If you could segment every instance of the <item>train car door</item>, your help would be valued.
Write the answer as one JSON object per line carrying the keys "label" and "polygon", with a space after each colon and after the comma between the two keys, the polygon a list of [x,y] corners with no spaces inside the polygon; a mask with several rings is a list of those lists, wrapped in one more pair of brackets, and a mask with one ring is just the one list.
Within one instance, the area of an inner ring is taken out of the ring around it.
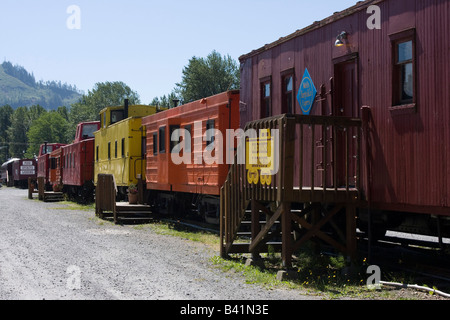
{"label": "train car door", "polygon": [[[334,86],[333,109],[333,115],[346,117],[359,118],[358,74],[358,57],[353,55],[352,57],[343,61],[335,63],[334,68]],[[350,132],[337,128],[335,133],[336,145],[336,171],[337,187],[347,185],[352,186],[356,186],[356,142],[358,132],[354,129],[351,129]],[[348,149],[348,158],[346,155]]]}

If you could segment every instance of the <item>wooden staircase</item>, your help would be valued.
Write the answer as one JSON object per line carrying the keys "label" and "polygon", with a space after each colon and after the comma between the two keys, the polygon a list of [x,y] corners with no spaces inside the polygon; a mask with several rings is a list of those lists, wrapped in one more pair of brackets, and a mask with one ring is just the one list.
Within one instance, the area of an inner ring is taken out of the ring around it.
{"label": "wooden staircase", "polygon": [[[229,247],[228,254],[235,253],[251,253],[250,248],[252,241],[252,221],[251,210],[246,210],[243,218],[236,232],[236,238],[232,245]],[[279,221],[275,224],[278,225],[278,229],[273,230],[268,232],[268,236],[270,239],[263,244],[261,248],[260,248],[262,252],[277,251],[281,250],[282,243],[279,237],[280,233],[279,226],[280,226]],[[266,221],[262,219],[258,221],[260,228],[266,225]]]}
{"label": "wooden staircase", "polygon": [[[236,154],[234,163],[230,168],[226,181],[221,190],[221,207],[220,224],[221,256],[226,257],[232,253],[251,253],[256,256],[269,250],[281,251],[283,266],[287,268],[291,266],[293,253],[307,241],[312,239],[324,241],[353,259],[356,252],[356,208],[361,201],[360,184],[360,161],[362,126],[362,120],[342,117],[305,116],[295,115],[283,115],[251,122],[245,127],[245,132],[252,129],[259,134],[257,138],[245,138],[246,162],[239,161],[239,154]],[[252,149],[259,150],[269,145],[267,130],[274,132],[278,131],[279,135],[269,135],[272,140],[270,161],[279,161],[277,170],[269,177],[266,170],[259,169],[265,165],[249,166],[248,161]],[[322,230],[326,226],[331,228],[332,232]]]}
{"label": "wooden staircase", "polygon": [[[45,183],[44,177],[39,177],[37,178],[38,190],[38,199],[45,202],[57,202],[64,201],[64,195],[62,192],[46,191],[45,188],[46,188]],[[35,193],[34,190],[30,190],[31,188],[30,186],[29,189],[29,198],[32,199],[32,194]],[[31,186],[31,184],[28,185]]]}
{"label": "wooden staircase", "polygon": [[142,204],[130,204],[127,202],[116,202],[116,209],[113,215],[115,224],[122,222],[138,222],[147,221],[151,218],[152,212],[150,206]]}
{"label": "wooden staircase", "polygon": [[152,211],[150,206],[142,204],[131,204],[127,202],[116,202],[116,187],[113,175],[105,174],[99,174],[96,189],[96,204],[95,208],[96,215],[102,219],[109,215],[113,217],[114,223],[117,224],[121,221],[141,221],[150,219]]}

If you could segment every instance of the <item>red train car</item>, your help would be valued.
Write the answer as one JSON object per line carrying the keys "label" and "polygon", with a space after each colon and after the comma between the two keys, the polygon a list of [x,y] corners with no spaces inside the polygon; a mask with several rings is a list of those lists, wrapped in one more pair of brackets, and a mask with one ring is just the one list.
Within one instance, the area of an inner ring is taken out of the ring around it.
{"label": "red train car", "polygon": [[206,98],[155,114],[143,118],[142,122],[146,127],[147,132],[146,175],[147,189],[152,191],[151,201],[157,203],[161,210],[184,212],[189,210],[193,203],[197,212],[211,222],[217,222],[220,189],[224,182],[228,173],[230,161],[234,158],[235,141],[230,142],[231,155],[228,160],[225,150],[227,129],[237,129],[239,125],[239,91],[229,91],[210,97]]}
{"label": "red train car", "polygon": [[[351,186],[356,184],[355,177],[360,178],[361,191],[360,218],[365,221],[365,212],[371,212],[379,230],[392,229],[436,235],[439,229],[441,235],[450,234],[450,147],[450,89],[450,0],[372,0],[359,2],[354,6],[240,57],[241,69],[241,99],[240,118],[242,127],[250,121],[286,113],[304,116],[303,121],[312,116],[337,117],[345,116],[361,120],[366,127],[363,134],[354,133],[347,146],[350,150],[358,138],[362,138],[361,149],[353,151],[350,157],[347,175],[332,162],[338,160],[333,153],[345,149],[343,144],[324,152],[324,145],[333,146],[341,137],[328,129],[315,132],[315,146],[295,151],[294,187],[299,187],[298,180],[313,182],[315,187],[335,187],[336,175]],[[301,153],[305,161],[314,161],[314,169],[303,172],[299,168]],[[301,137],[314,136],[309,126],[304,136],[297,128],[295,135],[297,146]],[[313,104],[299,104],[311,96]],[[359,160],[359,167],[351,164]],[[334,172],[326,168],[334,168],[340,172]]]}
{"label": "red train car", "polygon": [[14,161],[13,166],[13,174],[14,186],[22,188],[27,188],[28,184],[28,178],[37,178],[37,164],[36,159],[22,159]]}
{"label": "red train car", "polygon": [[47,190],[52,190],[52,187],[50,179],[50,153],[60,148],[66,144],[52,143],[43,143],[40,147],[39,155],[37,159],[37,178],[44,178],[45,188]]}
{"label": "red train car", "polygon": [[67,145],[62,148],[62,173],[63,171],[62,183],[67,193],[72,196],[80,196],[84,199],[89,199],[93,197],[94,183],[94,132],[100,129],[100,121],[95,121],[93,122],[85,122],[78,124],[75,138],[72,144]]}

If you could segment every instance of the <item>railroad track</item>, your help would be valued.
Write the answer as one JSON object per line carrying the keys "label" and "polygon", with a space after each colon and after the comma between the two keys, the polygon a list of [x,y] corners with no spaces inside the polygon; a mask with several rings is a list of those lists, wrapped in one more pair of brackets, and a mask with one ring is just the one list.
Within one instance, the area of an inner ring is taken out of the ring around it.
{"label": "railroad track", "polygon": [[413,276],[415,281],[426,283],[429,286],[435,286],[441,288],[450,289],[450,247],[447,240],[441,245],[439,242],[423,238],[412,239],[401,234],[395,236],[390,235],[372,243],[370,251],[368,245],[368,240],[364,234],[358,234],[360,254],[368,258],[368,263],[380,266],[390,270],[404,272],[409,275]]}

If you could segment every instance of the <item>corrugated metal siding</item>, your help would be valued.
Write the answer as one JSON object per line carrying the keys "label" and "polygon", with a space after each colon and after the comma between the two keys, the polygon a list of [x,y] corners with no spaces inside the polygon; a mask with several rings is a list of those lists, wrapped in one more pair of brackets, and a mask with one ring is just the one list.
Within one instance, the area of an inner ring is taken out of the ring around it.
{"label": "corrugated metal siding", "polygon": [[[297,90],[306,67],[309,71],[318,91],[322,83],[329,91],[329,78],[335,77],[333,59],[338,59],[353,53],[358,53],[358,93],[360,106],[370,106],[372,115],[370,127],[369,162],[362,165],[370,165],[370,180],[363,169],[363,185],[372,196],[373,201],[385,207],[402,208],[415,211],[434,210],[438,213],[449,213],[450,159],[450,89],[450,0],[387,0],[375,3],[381,8],[382,25],[380,30],[368,30],[366,23],[369,16],[364,8],[357,12],[335,20],[331,18],[329,23],[295,37],[289,36],[283,41],[267,46],[268,50],[260,50],[242,57],[241,104],[241,128],[248,121],[260,118],[260,79],[271,75],[273,95],[273,115],[281,114],[281,72],[295,67],[295,84]],[[391,41],[389,35],[403,31],[410,28],[416,28],[416,60],[417,112],[395,112],[388,110],[392,105],[392,72]],[[327,96],[324,111],[317,102],[311,115],[323,114],[327,115],[332,112],[331,97]],[[333,45],[337,35],[344,30],[349,33],[348,46],[337,48]],[[296,113],[301,113],[297,104]],[[294,172],[298,176],[298,167]]]}

